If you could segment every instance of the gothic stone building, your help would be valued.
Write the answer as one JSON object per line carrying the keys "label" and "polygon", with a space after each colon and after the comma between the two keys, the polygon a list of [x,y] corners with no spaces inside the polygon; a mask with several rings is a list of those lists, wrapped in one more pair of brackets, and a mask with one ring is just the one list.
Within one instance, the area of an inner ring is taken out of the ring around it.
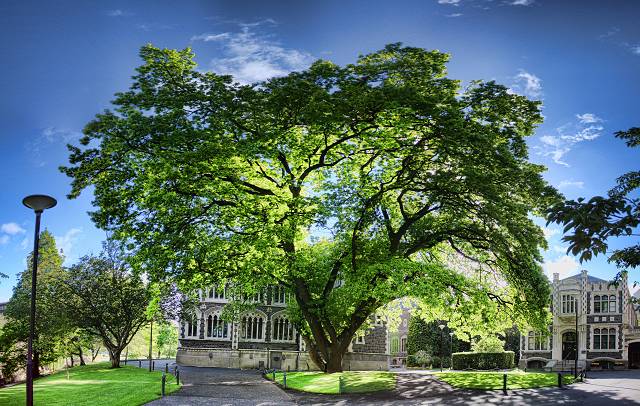
{"label": "gothic stone building", "polygon": [[[254,369],[273,368],[287,370],[313,370],[317,368],[308,355],[303,341],[293,325],[288,319],[285,311],[287,303],[291,298],[284,288],[277,286],[271,286],[248,300],[255,304],[255,309],[240,315],[234,322],[226,322],[221,317],[223,307],[231,300],[225,287],[215,287],[202,289],[198,292],[200,300],[197,312],[189,319],[180,321],[179,347],[177,353],[177,362],[183,365]],[[388,347],[386,326],[381,322],[375,322],[370,330],[364,336],[354,339],[343,361],[343,369],[348,370],[372,370],[387,369],[388,361]]]}
{"label": "gothic stone building", "polygon": [[578,369],[623,368],[640,368],[640,327],[638,323],[639,312],[630,301],[630,294],[625,275],[619,286],[609,286],[609,282],[589,275],[584,269],[581,274],[560,280],[558,273],[554,274],[552,286],[552,304],[553,322],[547,335],[536,331],[529,331],[522,334],[520,346],[521,356],[519,367],[524,368],[548,368],[556,370],[567,370],[573,367],[578,356]]}

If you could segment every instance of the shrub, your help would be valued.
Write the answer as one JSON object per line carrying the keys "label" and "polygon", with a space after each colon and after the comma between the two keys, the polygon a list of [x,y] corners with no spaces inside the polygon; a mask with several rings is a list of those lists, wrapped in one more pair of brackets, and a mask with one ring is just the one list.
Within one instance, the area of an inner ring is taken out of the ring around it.
{"label": "shrub", "polygon": [[412,355],[416,363],[417,364],[423,367],[430,364],[431,362],[431,358],[430,354],[423,350],[421,350]]}
{"label": "shrub", "polygon": [[491,353],[504,352],[504,341],[500,339],[494,335],[483,337],[476,342],[472,345],[472,351],[478,353]]}
{"label": "shrub", "polygon": [[470,369],[486,370],[493,369],[509,369],[514,367],[514,352],[510,351],[505,351],[501,352],[462,352],[453,354],[453,369],[459,370]]}

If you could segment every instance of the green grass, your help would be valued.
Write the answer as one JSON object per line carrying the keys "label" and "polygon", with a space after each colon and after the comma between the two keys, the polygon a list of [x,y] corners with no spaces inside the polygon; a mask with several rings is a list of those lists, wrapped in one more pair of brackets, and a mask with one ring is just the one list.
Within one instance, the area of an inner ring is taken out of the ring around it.
{"label": "green grass", "polygon": [[[118,369],[110,369],[108,363],[100,363],[91,365],[75,367],[69,370],[69,379],[67,379],[67,372],[63,371],[38,379],[34,383],[34,405],[39,406],[63,405],[67,406],[134,405],[140,405],[161,397],[161,378],[162,372],[152,372],[132,366],[123,366]],[[25,404],[26,389],[24,384],[0,389],[0,405],[7,406],[21,406]],[[167,377],[166,394],[173,392],[179,388],[173,376],[169,374]]]}
{"label": "green grass", "polygon": [[[442,372],[434,373],[438,378],[456,388],[477,389],[503,389],[503,372]],[[550,387],[557,386],[558,381],[557,373],[511,371],[507,373],[507,389],[514,389]],[[573,376],[569,375],[563,375],[563,384],[571,384],[574,380]]]}
{"label": "green grass", "polygon": [[[291,372],[287,373],[287,387],[301,391],[325,394],[339,394],[339,377],[342,376],[343,380],[343,386],[342,393],[361,393],[387,390],[391,390],[395,388],[396,379],[394,374],[389,372],[367,371],[360,372],[347,372],[327,374],[320,372]],[[276,380],[279,384],[283,385],[283,373],[276,373]],[[273,380],[273,374],[267,374],[268,379]]]}

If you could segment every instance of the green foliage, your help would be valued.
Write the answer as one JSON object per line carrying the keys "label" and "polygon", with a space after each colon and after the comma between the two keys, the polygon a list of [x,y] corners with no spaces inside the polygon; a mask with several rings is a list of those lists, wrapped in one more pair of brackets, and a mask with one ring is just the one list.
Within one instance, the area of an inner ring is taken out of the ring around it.
{"label": "green foliage", "polygon": [[123,261],[110,253],[103,252],[100,256],[85,256],[76,264],[69,268],[64,277],[62,303],[75,325],[102,339],[104,345],[108,351],[113,367],[118,367],[120,354],[140,328],[149,321],[147,311],[151,296],[149,290],[142,282],[140,277],[131,274]]}
{"label": "green foliage", "polygon": [[453,364],[453,369],[459,370],[472,369],[484,370],[495,369],[509,369],[514,367],[514,353],[511,351],[503,351],[499,352],[466,352],[454,353],[452,354]]}
{"label": "green foliage", "polygon": [[[581,197],[575,200],[569,200],[556,204],[547,211],[547,217],[548,223],[553,222],[564,225],[564,234],[563,241],[569,243],[568,251],[574,255],[579,255],[580,261],[587,261],[598,255],[610,253],[609,261],[615,263],[619,269],[634,268],[640,266],[640,245],[635,242],[626,247],[610,249],[610,239],[618,237],[629,237],[634,238],[640,235],[640,200],[635,192],[640,190],[640,171],[635,170],[625,173],[616,179],[616,186],[609,190],[607,197],[595,196],[587,200]],[[616,137],[625,140],[627,146],[632,148],[640,145],[640,128],[636,127],[614,133]],[[616,282],[620,281],[622,273],[617,273]]]}
{"label": "green foliage", "polygon": [[[162,373],[158,371],[150,372],[136,367],[128,366],[115,370],[109,368],[105,362],[91,365],[75,367],[68,371],[61,371],[34,381],[34,405],[57,405],[92,406],[96,405],[113,406],[119,406],[142,405],[160,397],[160,383]],[[21,384],[5,388],[0,388],[0,404],[4,406],[20,406],[25,405],[25,385]],[[166,393],[172,393],[179,389],[173,377],[170,373],[167,377]]]}
{"label": "green foliage", "polygon": [[163,323],[159,325],[158,331],[156,334],[156,347],[158,358],[161,358],[163,355],[167,357],[174,357],[178,346],[178,334],[177,330],[175,326],[169,323]]}
{"label": "green foliage", "polygon": [[[344,66],[318,60],[306,70],[251,86],[236,85],[230,77],[196,70],[191,50],[162,50],[149,45],[141,49],[142,64],[129,90],[115,95],[114,110],[101,113],[85,127],[81,146],[70,146],[70,166],[60,169],[72,178],[72,199],[92,185],[95,198],[94,222],[133,249],[135,269],[148,272],[154,282],[177,282],[184,291],[225,280],[247,293],[276,282],[288,288],[297,300],[289,312],[317,364],[331,371],[340,371],[341,358],[355,334],[378,308],[401,296],[416,295],[434,308],[455,309],[477,327],[500,314],[544,326],[550,287],[541,270],[540,248],[547,246],[541,229],[532,222],[530,214],[544,212],[560,195],[542,179],[543,166],[528,163],[526,140],[542,120],[539,102],[530,101],[493,82],[476,82],[461,90],[459,81],[445,77],[448,54],[393,44]],[[483,270],[476,275],[454,264],[453,257],[468,258]]]}
{"label": "green foliage", "polygon": [[472,351],[478,353],[490,353],[505,352],[505,342],[493,334],[480,338],[472,344]]}
{"label": "green foliage", "polygon": [[[49,231],[45,230],[41,233],[39,241],[39,251],[36,293],[36,315],[34,349],[35,374],[39,374],[39,366],[56,360],[65,353],[64,343],[66,335],[72,330],[66,313],[58,304],[58,298],[60,294],[60,277],[63,273],[63,258],[58,251],[54,237]],[[2,364],[3,375],[8,377],[18,370],[26,366],[26,345],[29,335],[29,325],[30,319],[33,252],[28,257],[26,262],[28,266],[21,274],[12,296],[7,304],[5,315],[7,320],[0,333],[0,364]]]}
{"label": "green foliage", "polygon": [[433,356],[439,356],[443,353],[446,358],[450,356],[451,352],[467,351],[470,347],[468,342],[461,340],[455,336],[453,338],[448,334],[452,331],[446,326],[442,331],[437,325],[445,323],[441,321],[434,321],[428,322],[424,320],[419,316],[413,315],[409,321],[407,344],[407,350],[409,354],[415,354],[420,351],[424,351]]}
{"label": "green foliage", "polygon": [[407,362],[408,366],[417,366],[424,367],[428,366],[432,364],[432,358],[431,354],[424,350],[419,350],[414,353],[407,356]]}

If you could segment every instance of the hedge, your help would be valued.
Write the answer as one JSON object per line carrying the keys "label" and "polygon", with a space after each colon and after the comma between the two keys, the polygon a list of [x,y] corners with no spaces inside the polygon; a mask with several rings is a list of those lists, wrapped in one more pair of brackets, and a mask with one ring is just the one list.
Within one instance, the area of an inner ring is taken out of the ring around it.
{"label": "hedge", "polygon": [[465,352],[453,353],[453,369],[457,370],[474,369],[480,370],[501,369],[509,369],[514,367],[514,351],[506,351],[504,352],[477,352]]}

